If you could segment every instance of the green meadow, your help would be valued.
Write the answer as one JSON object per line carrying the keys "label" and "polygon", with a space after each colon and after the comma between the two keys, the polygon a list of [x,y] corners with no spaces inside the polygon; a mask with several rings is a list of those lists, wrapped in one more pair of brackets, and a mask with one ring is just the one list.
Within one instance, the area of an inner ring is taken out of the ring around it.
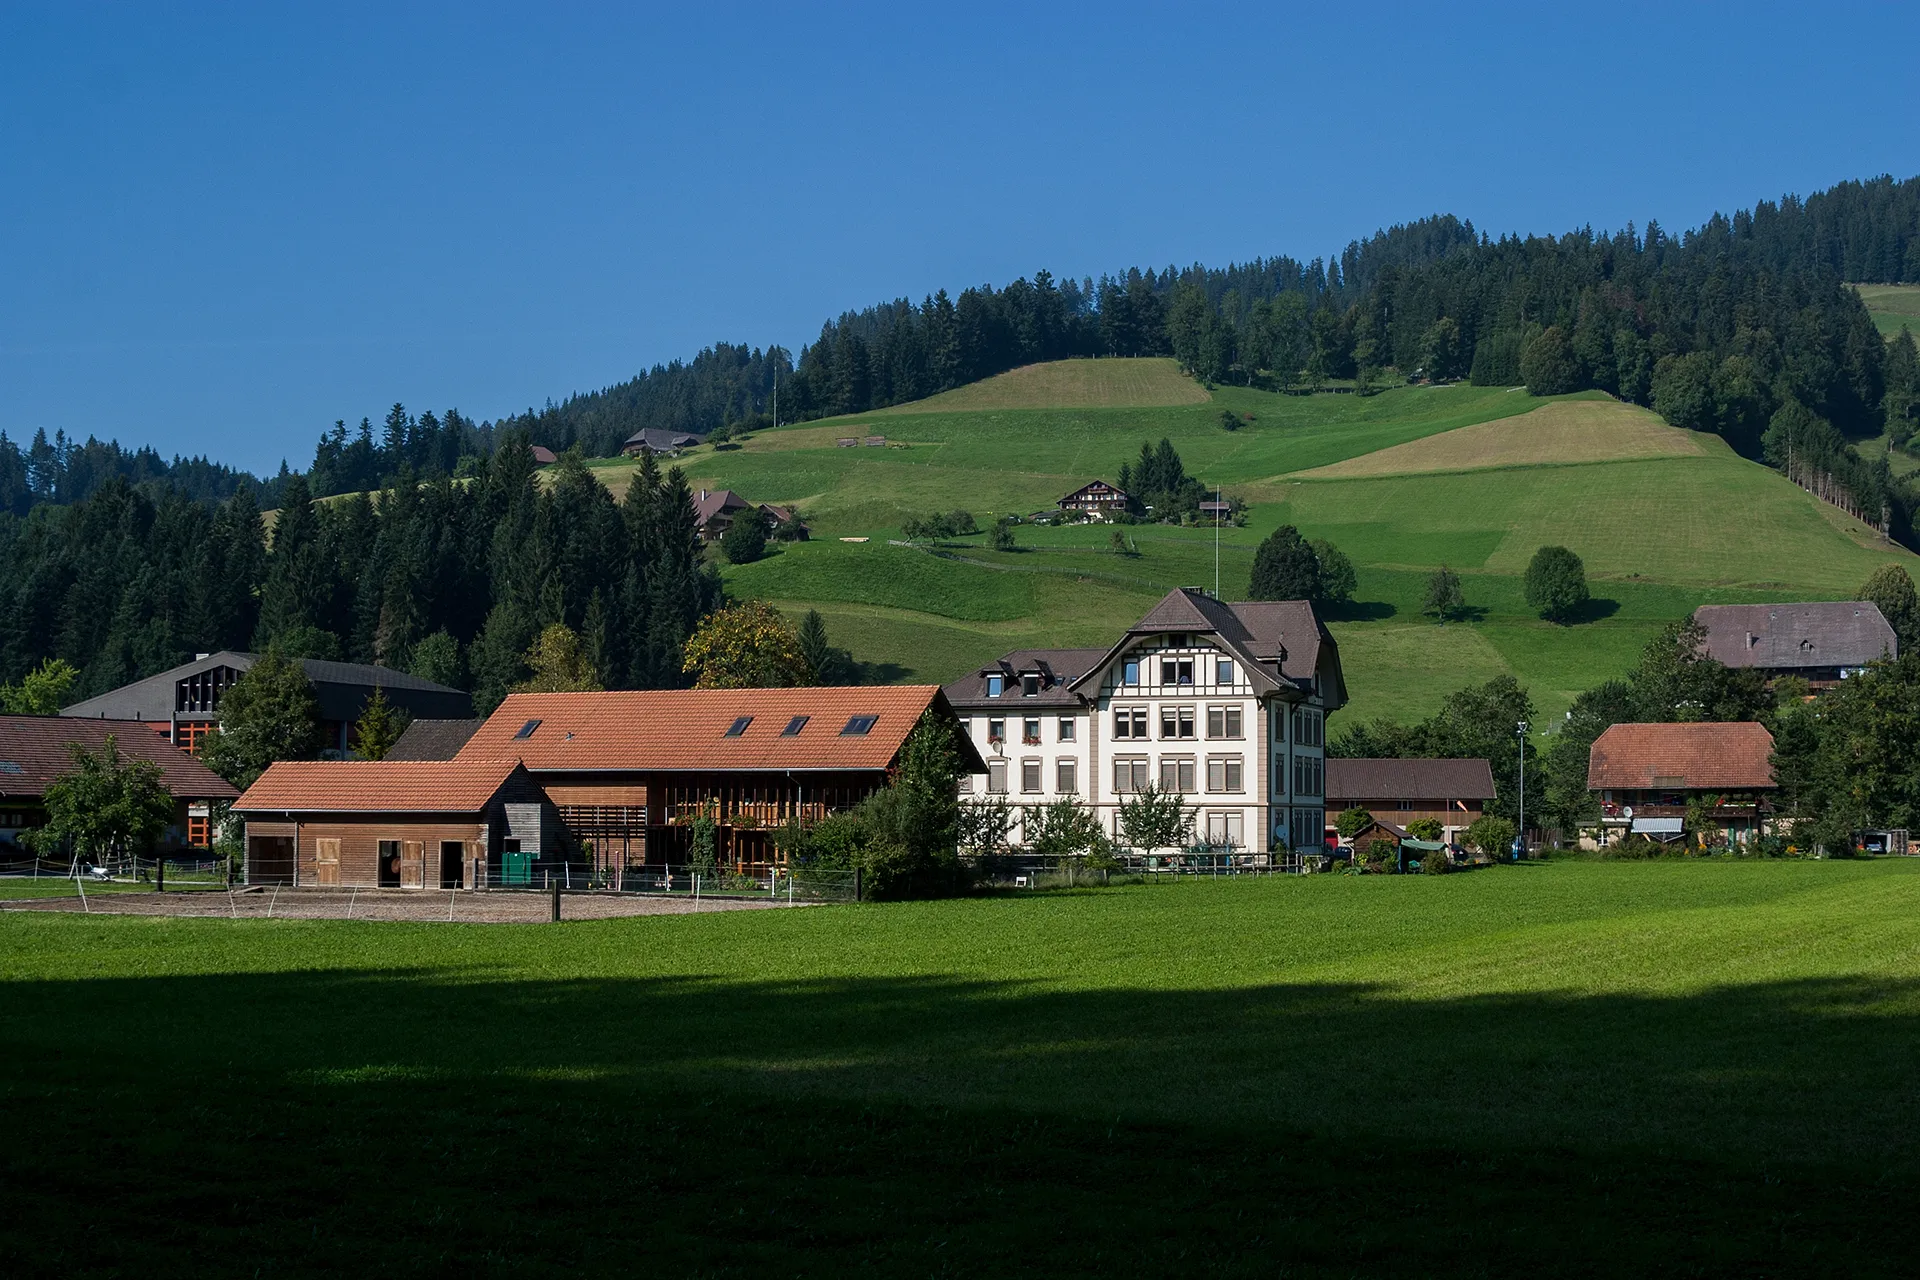
{"label": "green meadow", "polygon": [[1919,864],[1701,861],[1640,864],[1553,862],[1439,877],[1238,879],[898,904],[515,927],[0,915],[0,1049],[8,1066],[1,1151],[9,1202],[0,1244],[17,1275],[299,1274],[356,1270],[494,1274],[616,1270],[706,1275],[974,1274],[1900,1274],[1920,1242],[1908,1194],[1920,1165]]}
{"label": "green meadow", "polygon": [[1920,336],[1920,285],[1908,284],[1855,284],[1854,288],[1860,295],[1879,330],[1888,338],[1895,337],[1904,326]]}
{"label": "green meadow", "polygon": [[[816,536],[750,565],[724,567],[730,591],[824,614],[832,636],[884,678],[945,681],[1013,647],[1106,644],[1171,587],[1215,585],[1215,531],[1145,525],[1126,528],[1127,553],[1114,550],[1109,526],[1018,527],[1014,553],[991,553],[983,535],[937,549],[889,545],[908,516],[963,506],[983,521],[1049,509],[1059,496],[1093,478],[1113,479],[1144,441],[1172,440],[1190,473],[1249,503],[1247,526],[1219,532],[1218,583],[1227,598],[1242,596],[1258,541],[1283,522],[1334,542],[1355,561],[1360,580],[1356,603],[1331,617],[1354,696],[1345,716],[1422,716],[1459,685],[1508,672],[1530,685],[1545,719],[1560,713],[1580,690],[1625,671],[1656,629],[1701,604],[1849,597],[1879,563],[1914,558],[1711,437],[1674,433],[1673,455],[1611,462],[1591,438],[1563,439],[1566,461],[1533,447],[1525,464],[1502,464],[1498,451],[1429,453],[1471,458],[1395,474],[1386,454],[1372,475],[1301,474],[1487,422],[1522,436],[1545,405],[1575,401],[1581,429],[1644,450],[1648,416],[1593,393],[1544,401],[1505,387],[1396,387],[1375,395],[1287,395],[1214,387],[1203,402],[1181,403],[1181,391],[1201,393],[1166,361],[1101,360],[1037,366],[911,407],[761,432],[736,450],[699,449],[682,461],[693,483],[802,507]],[[1597,602],[1576,626],[1544,624],[1525,607],[1520,577],[1535,549],[1558,542],[1584,557]],[[1419,614],[1427,575],[1443,564],[1463,575],[1471,618],[1440,628]],[[623,491],[632,464],[608,461],[596,472]],[[886,435],[887,447],[839,447],[837,439]],[[1223,410],[1239,417],[1238,430],[1222,429]]]}

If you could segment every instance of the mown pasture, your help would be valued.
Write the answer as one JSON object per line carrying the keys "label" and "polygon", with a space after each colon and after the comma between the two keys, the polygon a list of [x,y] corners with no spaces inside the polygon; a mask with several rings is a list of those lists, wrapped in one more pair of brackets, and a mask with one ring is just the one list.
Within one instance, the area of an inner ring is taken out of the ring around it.
{"label": "mown pasture", "polygon": [[0,1245],[22,1274],[297,1273],[352,1269],[494,1273],[653,1267],[678,1273],[1215,1274],[1898,1274],[1920,1240],[1906,1203],[1920,1154],[1920,1100],[1909,1086],[1920,1054],[1920,867],[1907,863],[1555,863],[1447,876],[1216,881],[924,903],[519,927],[179,921],[0,913],[0,1039],[9,1067],[4,1164],[10,1203]]}
{"label": "mown pasture", "polygon": [[[1013,647],[1106,643],[1172,586],[1215,584],[1215,531],[1152,525],[1129,527],[1118,550],[1108,526],[1018,527],[1014,553],[988,551],[984,535],[932,550],[887,545],[907,515],[964,506],[982,520],[1038,510],[1095,475],[1112,479],[1145,440],[1172,439],[1191,471],[1250,503],[1248,524],[1219,532],[1217,582],[1228,597],[1242,594],[1259,539],[1285,521],[1340,545],[1359,569],[1356,603],[1332,615],[1355,699],[1345,716],[1421,716],[1459,685],[1510,672],[1533,688],[1544,720],[1558,714],[1580,690],[1625,671],[1656,628],[1701,604],[1848,596],[1883,561],[1913,558],[1711,437],[1673,430],[1646,412],[1591,394],[1541,401],[1516,388],[1398,387],[1372,397],[1283,395],[1216,387],[1205,404],[1159,407],[1025,407],[863,416],[760,433],[737,450],[700,449],[683,461],[694,484],[731,487],[756,500],[799,502],[814,525],[816,540],[725,571],[731,591],[774,601],[790,613],[819,608],[834,637],[879,676],[944,681]],[[1520,579],[1535,548],[1564,543],[1585,558],[1597,601],[1578,626],[1547,625],[1526,609]],[[1092,371],[1107,371],[1100,395],[1116,396],[1138,362],[1143,383],[1165,378],[1164,362],[1078,361],[1074,373],[1043,382],[1032,369],[1004,376],[1022,384],[1002,400],[1085,393]],[[1420,615],[1426,577],[1442,563],[1463,574],[1471,616],[1441,628]],[[886,434],[890,447],[837,447],[839,437]],[[598,468],[614,487],[623,489],[631,463]],[[1238,430],[1223,430],[1222,410],[1241,415]]]}

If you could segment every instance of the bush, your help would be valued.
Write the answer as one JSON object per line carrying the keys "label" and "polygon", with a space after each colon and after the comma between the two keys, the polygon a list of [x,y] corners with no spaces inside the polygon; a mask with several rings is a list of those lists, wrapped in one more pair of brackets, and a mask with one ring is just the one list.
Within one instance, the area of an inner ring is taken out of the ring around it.
{"label": "bush", "polygon": [[1521,357],[1520,371],[1529,393],[1536,396],[1560,395],[1579,390],[1582,384],[1580,365],[1566,332],[1557,326],[1550,326],[1527,345]]}
{"label": "bush", "polygon": [[1451,870],[1451,863],[1447,850],[1421,851],[1420,867],[1422,874],[1445,874]]}
{"label": "bush", "polygon": [[965,510],[957,509],[947,513],[936,512],[923,516],[910,516],[902,523],[901,530],[905,539],[937,541],[978,533],[979,527],[973,514]]}
{"label": "bush", "polygon": [[1384,837],[1374,837],[1356,852],[1356,861],[1364,866],[1366,872],[1372,874],[1387,874],[1394,869],[1398,861],[1398,848],[1391,840]]}
{"label": "bush", "polygon": [[721,538],[721,550],[730,563],[738,565],[752,563],[764,555],[768,539],[767,515],[757,508],[751,508],[736,515]]}
{"label": "bush", "polygon": [[1412,838],[1424,841],[1440,841],[1444,834],[1444,828],[1438,820],[1430,818],[1414,819],[1406,824],[1406,829]]}
{"label": "bush", "polygon": [[989,541],[990,548],[997,551],[1012,551],[1016,546],[1010,520],[1004,517],[994,525]]}
{"label": "bush", "polygon": [[1481,853],[1497,860],[1508,855],[1515,833],[1514,825],[1510,820],[1493,815],[1486,815],[1475,821],[1466,832],[1466,842]]}

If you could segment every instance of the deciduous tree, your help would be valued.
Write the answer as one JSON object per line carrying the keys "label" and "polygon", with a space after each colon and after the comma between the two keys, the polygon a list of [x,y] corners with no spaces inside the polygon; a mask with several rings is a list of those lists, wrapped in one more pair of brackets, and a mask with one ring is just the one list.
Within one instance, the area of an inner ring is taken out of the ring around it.
{"label": "deciduous tree", "polygon": [[1526,601],[1544,619],[1564,623],[1572,620],[1590,599],[1581,558],[1564,546],[1543,546],[1537,550],[1526,571],[1524,585]]}
{"label": "deciduous tree", "polygon": [[271,646],[221,697],[219,731],[205,739],[200,756],[209,767],[243,790],[275,761],[315,759],[321,749],[319,711],[312,685],[301,666]]}
{"label": "deciduous tree", "polygon": [[70,748],[74,768],[47,785],[43,798],[48,821],[25,836],[37,851],[49,853],[67,849],[95,863],[147,850],[173,820],[174,799],[166,789],[160,767],[151,761],[122,757],[114,735],[108,735],[98,756],[76,743]]}
{"label": "deciduous tree", "polygon": [[695,687],[701,689],[799,686],[811,683],[815,673],[794,630],[772,606],[760,601],[747,601],[721,609],[703,620],[685,647],[684,670],[696,675]]}

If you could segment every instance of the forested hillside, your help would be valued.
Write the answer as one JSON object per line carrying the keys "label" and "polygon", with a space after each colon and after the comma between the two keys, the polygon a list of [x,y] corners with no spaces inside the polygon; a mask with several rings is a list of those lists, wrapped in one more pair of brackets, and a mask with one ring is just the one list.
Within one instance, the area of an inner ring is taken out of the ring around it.
{"label": "forested hillside", "polygon": [[25,450],[0,432],[0,511],[22,516],[41,503],[71,503],[84,500],[112,480],[122,480],[156,498],[170,492],[202,500],[223,500],[241,489],[257,489],[258,483],[252,475],[200,457],[166,459],[149,446],[130,451],[117,443],[90,438],[83,443],[70,440],[60,431],[50,440],[42,429]]}
{"label": "forested hillside", "polygon": [[157,503],[123,480],[111,480],[83,503],[36,508],[26,520],[0,517],[0,678],[15,679],[45,658],[61,656],[82,669],[72,697],[85,697],[218,648],[261,648],[274,642],[293,655],[381,662],[474,690],[489,707],[525,672],[522,657],[541,626],[559,620],[576,629],[601,677],[618,688],[679,685],[681,644],[718,597],[717,581],[701,564],[688,490],[680,475],[643,467],[622,506],[577,463],[563,463],[551,485],[536,485],[524,437],[515,437],[462,484],[443,476],[420,484],[409,471],[389,490],[330,503],[310,503],[304,477],[290,477],[270,548],[250,489],[219,506],[173,493]]}

